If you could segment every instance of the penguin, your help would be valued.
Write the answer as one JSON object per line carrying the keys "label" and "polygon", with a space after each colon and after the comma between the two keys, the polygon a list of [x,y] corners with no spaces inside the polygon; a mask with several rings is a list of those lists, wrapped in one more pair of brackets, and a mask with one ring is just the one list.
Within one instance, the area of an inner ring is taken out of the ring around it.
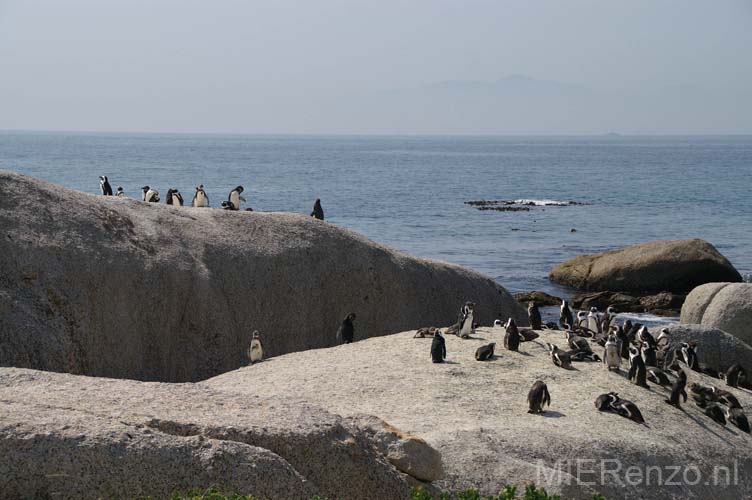
{"label": "penguin", "polygon": [[710,404],[705,407],[704,414],[719,424],[725,426],[726,422],[725,413],[722,407],[717,404]]}
{"label": "penguin", "polygon": [[170,188],[167,192],[166,199],[166,204],[171,205],[178,206],[182,207],[184,203],[182,196],[178,190],[174,188]]}
{"label": "penguin", "polygon": [[579,311],[577,314],[577,319],[576,326],[583,328],[588,329],[588,313],[585,311]]}
{"label": "penguin", "polygon": [[680,401],[680,396],[684,396],[683,397],[685,404],[687,400],[687,394],[685,390],[687,382],[687,373],[682,369],[679,373],[677,381],[674,384],[671,391],[670,398],[664,401],[667,403],[677,407],[677,408],[681,408]]}
{"label": "penguin", "polygon": [[562,368],[571,369],[571,359],[570,355],[566,352],[558,348],[558,346],[548,343],[549,352],[553,363],[557,366]]}
{"label": "penguin", "polygon": [[570,356],[570,360],[579,362],[583,361],[602,362],[602,359],[595,353],[591,352],[579,351],[575,350],[571,350],[567,352]]}
{"label": "penguin", "polygon": [[667,328],[663,328],[656,339],[657,346],[656,347],[656,366],[665,367],[667,360],[668,360],[671,347],[671,340],[670,333]]}
{"label": "penguin", "polygon": [[742,431],[749,434],[750,432],[750,425],[748,420],[746,416],[743,411],[739,408],[730,408],[726,410],[726,417],[727,421],[734,425]]}
{"label": "penguin", "polygon": [[628,374],[628,379],[638,386],[646,388],[649,388],[646,382],[646,368],[639,351],[636,347],[630,347],[629,353],[630,368]]}
{"label": "penguin", "polygon": [[680,348],[681,354],[681,358],[685,363],[691,370],[699,372],[701,371],[697,355],[697,346],[695,342],[688,342],[682,343]]}
{"label": "penguin", "polygon": [[228,205],[230,205],[229,209],[237,211],[240,210],[240,206],[241,202],[247,201],[240,195],[244,190],[243,186],[238,186],[229,192],[228,199]]}
{"label": "penguin", "polygon": [[459,316],[459,327],[457,335],[465,339],[469,338],[474,332],[473,324],[474,310],[474,303],[470,302],[466,302],[461,308]]}
{"label": "penguin", "polygon": [[589,312],[587,316],[587,328],[595,333],[601,333],[601,325],[597,307],[591,307]]}
{"label": "penguin", "polygon": [[485,361],[493,358],[494,355],[495,343],[489,343],[478,348],[475,353],[475,359],[478,361]]}
{"label": "penguin", "polygon": [[746,372],[742,366],[738,363],[733,365],[725,372],[724,377],[725,381],[728,386],[733,387],[745,386],[747,381],[747,376]]}
{"label": "penguin", "polygon": [[528,316],[530,327],[534,330],[542,330],[542,320],[540,311],[534,301],[530,301],[528,307]]}
{"label": "penguin", "polygon": [[618,394],[614,392],[609,393],[600,395],[596,398],[595,403],[596,408],[600,411],[611,411],[611,406],[619,400]]}
{"label": "penguin", "polygon": [[437,330],[433,338],[430,352],[433,363],[443,363],[446,357],[446,345],[445,340],[440,330]]}
{"label": "penguin", "polygon": [[537,339],[540,335],[531,329],[527,328],[518,329],[521,338],[520,339],[521,342],[528,342]]}
{"label": "penguin", "polygon": [[614,370],[619,371],[621,363],[620,346],[615,335],[610,334],[604,348],[603,362],[606,364],[608,370],[610,371]]}
{"label": "penguin", "polygon": [[628,334],[631,330],[633,326],[632,321],[628,319],[623,323],[622,328],[625,334]]}
{"label": "penguin", "polygon": [[503,325],[500,319],[495,319],[494,322],[493,327],[503,327]]}
{"label": "penguin", "polygon": [[507,321],[506,331],[504,339],[504,345],[507,350],[514,351],[518,351],[519,346],[520,342],[520,335],[516,323],[513,318],[509,318],[508,323]]}
{"label": "penguin", "polygon": [[544,328],[546,329],[559,331],[559,326],[556,322],[552,322],[552,321],[544,324]]}
{"label": "penguin", "polygon": [[264,353],[262,344],[258,330],[255,330],[252,335],[252,339],[249,350],[249,357],[251,364],[263,360]]}
{"label": "penguin", "polygon": [[592,352],[591,348],[588,341],[584,338],[577,335],[570,331],[566,331],[567,342],[570,348],[574,351],[579,351],[587,353]]}
{"label": "penguin", "polygon": [[100,189],[103,196],[112,196],[113,192],[110,183],[109,185],[108,179],[106,175],[104,175],[99,177],[100,183]]}
{"label": "penguin", "polygon": [[142,201],[152,203],[159,203],[160,199],[158,191],[152,189],[147,185],[142,188]]}
{"label": "penguin", "polygon": [[317,198],[314,204],[314,206],[312,211],[310,215],[314,218],[319,220],[323,220],[325,219],[324,214],[323,208],[322,208],[320,199]]}
{"label": "penguin", "polygon": [[538,379],[532,386],[528,394],[527,400],[529,407],[528,413],[535,414],[544,413],[543,407],[547,405],[550,407],[551,398],[546,384]]}
{"label": "penguin", "polygon": [[567,301],[563,300],[560,308],[560,312],[559,325],[563,328],[570,328],[574,325],[574,321],[573,317],[572,312]]}
{"label": "penguin", "polygon": [[668,376],[664,371],[657,367],[653,366],[649,366],[647,369],[647,379],[652,382],[658,385],[665,386],[672,386],[671,382]]}
{"label": "penguin", "polygon": [[719,402],[731,408],[742,408],[739,401],[733,394],[728,391],[711,386],[710,389],[711,389],[712,397],[714,401]]}
{"label": "penguin", "polygon": [[657,344],[656,340],[648,330],[646,326],[642,326],[637,333],[637,337],[639,341],[644,343],[648,343],[651,348],[656,348]]}
{"label": "penguin", "polygon": [[119,186],[117,189],[116,197],[125,197],[125,194],[123,189],[122,186]]}
{"label": "penguin", "polygon": [[601,320],[601,330],[604,332],[608,332],[611,328],[611,327],[615,325],[617,317],[616,316],[616,309],[612,306],[608,306],[605,313],[601,317],[600,322]]}
{"label": "penguin", "polygon": [[657,366],[656,355],[656,350],[648,341],[643,341],[641,347],[641,355],[646,366],[651,367]]}
{"label": "penguin", "polygon": [[340,326],[337,333],[337,338],[339,342],[346,344],[352,343],[354,339],[354,327],[353,322],[356,318],[356,314],[351,312],[345,317]]}
{"label": "penguin", "polygon": [[210,207],[209,199],[204,189],[203,184],[199,185],[201,186],[196,187],[196,191],[193,198],[192,203],[193,207]]}
{"label": "penguin", "polygon": [[424,327],[417,330],[413,338],[420,338],[433,337],[438,329],[437,328],[432,326],[433,327]]}
{"label": "penguin", "polygon": [[613,410],[614,411],[622,416],[638,423],[644,423],[645,421],[638,407],[631,401],[622,399],[619,399],[615,402],[610,405]]}
{"label": "penguin", "polygon": [[629,351],[630,343],[627,335],[624,329],[620,328],[616,334],[619,346],[621,358],[628,360],[629,358]]}

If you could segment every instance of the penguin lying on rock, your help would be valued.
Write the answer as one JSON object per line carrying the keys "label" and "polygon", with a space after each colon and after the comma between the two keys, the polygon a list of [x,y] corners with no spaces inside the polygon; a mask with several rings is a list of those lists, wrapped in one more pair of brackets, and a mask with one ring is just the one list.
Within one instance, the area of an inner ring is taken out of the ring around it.
{"label": "penguin lying on rock", "polygon": [[638,423],[646,423],[638,407],[632,402],[618,397],[618,393],[611,392],[609,393],[600,395],[595,401],[596,408],[600,411],[615,413]]}

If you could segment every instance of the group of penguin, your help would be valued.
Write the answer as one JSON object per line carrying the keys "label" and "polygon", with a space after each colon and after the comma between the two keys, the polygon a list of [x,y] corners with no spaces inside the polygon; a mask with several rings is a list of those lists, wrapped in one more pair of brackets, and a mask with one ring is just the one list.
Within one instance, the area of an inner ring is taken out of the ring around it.
{"label": "group of penguin", "polygon": [[[221,202],[221,207],[226,210],[230,210],[239,211],[242,203],[247,201],[241,194],[244,190],[243,186],[237,186],[229,192],[228,199]],[[196,187],[194,196],[191,203],[191,207],[197,207],[201,208],[210,207],[210,201],[202,184]],[[161,200],[159,192],[147,185],[141,187],[142,195],[141,201],[151,203],[159,203]],[[167,205],[184,206],[184,200],[180,192],[174,188],[170,188],[167,192],[165,201]],[[99,176],[100,184],[100,191],[103,196],[113,196],[113,190],[106,175]],[[324,214],[321,204],[320,199],[316,199],[311,216],[320,220],[324,220]],[[123,188],[119,186],[114,196],[121,197],[126,197]],[[253,211],[253,208],[246,208],[246,211]]]}
{"label": "group of penguin", "polygon": [[[663,328],[657,337],[653,336],[646,326],[626,320],[621,325],[617,324],[617,313],[611,306],[602,314],[594,307],[588,312],[580,310],[575,318],[566,300],[561,303],[559,323],[543,323],[536,302],[530,302],[528,308],[529,328],[519,328],[512,317],[503,325],[497,319],[493,325],[505,327],[504,346],[509,351],[517,351],[521,342],[532,341],[540,336],[533,330],[564,330],[568,351],[550,343],[546,344],[553,365],[571,370],[573,361],[591,361],[604,363],[609,371],[619,371],[623,361],[629,364],[628,379],[637,386],[649,389],[648,382],[671,388],[667,403],[681,409],[681,401],[687,402],[687,369],[724,380],[729,387],[752,389],[752,379],[740,364],[734,364],[725,372],[720,372],[699,362],[697,354],[698,344],[693,341],[674,345],[668,329]],[[688,386],[694,402],[709,418],[722,425],[731,424],[750,434],[749,422],[737,398],[729,391],[710,385],[693,383]],[[636,403],[622,398],[614,391],[596,397],[595,404],[597,410],[614,413],[639,423],[646,423]],[[468,302],[461,307],[457,323],[447,328],[445,333],[469,339],[477,325],[473,321],[475,304]],[[433,337],[430,354],[433,363],[443,363],[447,355],[444,335],[437,327],[420,328],[415,334],[416,338]],[[528,394],[528,413],[543,413],[546,405],[550,406],[551,398],[548,388],[542,380],[536,380]],[[492,360],[496,343],[490,343],[476,349],[475,359],[481,361]],[[595,345],[603,349],[602,358],[592,350]]]}

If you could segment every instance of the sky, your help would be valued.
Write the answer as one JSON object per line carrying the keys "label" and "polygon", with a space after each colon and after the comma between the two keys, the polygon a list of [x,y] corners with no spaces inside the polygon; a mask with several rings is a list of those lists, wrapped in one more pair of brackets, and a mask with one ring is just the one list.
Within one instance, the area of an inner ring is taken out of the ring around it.
{"label": "sky", "polygon": [[493,134],[752,134],[752,0],[516,0],[296,0],[0,0],[0,130],[33,130],[282,134]]}

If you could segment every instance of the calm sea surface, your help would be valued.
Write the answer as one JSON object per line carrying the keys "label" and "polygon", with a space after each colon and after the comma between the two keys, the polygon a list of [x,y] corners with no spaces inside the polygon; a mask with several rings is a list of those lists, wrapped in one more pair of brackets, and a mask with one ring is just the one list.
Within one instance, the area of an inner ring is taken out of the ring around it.
{"label": "calm sea surface", "polygon": [[[122,185],[129,196],[138,197],[145,183],[160,191],[163,201],[168,188],[177,187],[189,202],[198,183],[205,186],[214,207],[218,205],[235,185],[244,185],[248,205],[257,210],[309,213],[315,199],[320,197],[328,220],[411,254],[444,260],[472,268],[493,277],[512,292],[540,289],[565,296],[570,292],[550,283],[546,277],[553,264],[581,253],[598,252],[652,239],[703,238],[715,245],[745,276],[752,271],[752,137],[600,137],[578,138],[526,137],[358,137],[81,134],[1,132],[0,137],[0,169],[17,171],[82,191],[99,193],[98,175],[107,174],[114,189]],[[529,212],[478,211],[462,202],[480,200],[550,200],[583,202],[589,205],[533,207]]]}

